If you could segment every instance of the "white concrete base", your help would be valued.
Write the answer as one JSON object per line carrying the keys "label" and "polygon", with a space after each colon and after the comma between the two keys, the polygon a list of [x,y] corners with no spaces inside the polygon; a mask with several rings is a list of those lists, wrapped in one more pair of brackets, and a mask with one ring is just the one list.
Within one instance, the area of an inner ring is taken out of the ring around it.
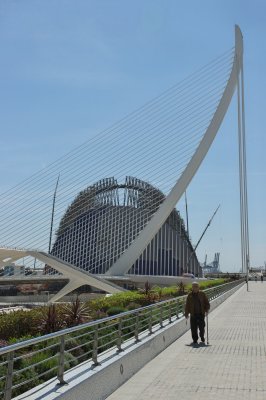
{"label": "white concrete base", "polygon": [[[113,356],[107,360],[98,359],[103,364],[91,369],[91,363],[86,362],[72,369],[65,374],[65,380],[68,384],[61,386],[57,385],[57,379],[55,378],[17,397],[16,400],[41,400],[47,400],[58,399],[71,400],[75,399],[84,400],[103,400],[113,392],[139,370],[146,364],[187,331],[191,328],[186,322],[185,318],[182,317],[151,335],[142,339],[140,342],[120,353]],[[239,285],[211,302],[211,310],[213,310],[243,285]]]}

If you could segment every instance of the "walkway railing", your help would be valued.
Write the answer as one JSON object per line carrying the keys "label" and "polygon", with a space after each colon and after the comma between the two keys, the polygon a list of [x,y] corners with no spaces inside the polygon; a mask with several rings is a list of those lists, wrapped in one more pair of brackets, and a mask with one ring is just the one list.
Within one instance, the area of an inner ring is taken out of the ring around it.
{"label": "walkway railing", "polygon": [[[11,345],[0,349],[0,399],[8,400],[56,376],[60,384],[65,384],[64,377],[65,371],[83,362],[89,362],[92,368],[108,357],[114,356],[118,352],[128,348],[144,338],[183,316],[186,296],[182,296],[123,313],[84,324]],[[242,284],[244,279],[205,290],[210,301],[236,286]]]}

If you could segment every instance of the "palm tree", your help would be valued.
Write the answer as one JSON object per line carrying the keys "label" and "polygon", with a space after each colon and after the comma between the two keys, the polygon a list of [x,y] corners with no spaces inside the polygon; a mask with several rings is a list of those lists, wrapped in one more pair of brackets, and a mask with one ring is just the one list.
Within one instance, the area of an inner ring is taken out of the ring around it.
{"label": "palm tree", "polygon": [[88,321],[92,318],[91,317],[89,313],[89,308],[87,304],[81,302],[78,296],[77,296],[75,300],[72,301],[72,303],[65,305],[62,306],[62,316],[67,327],[75,326]]}

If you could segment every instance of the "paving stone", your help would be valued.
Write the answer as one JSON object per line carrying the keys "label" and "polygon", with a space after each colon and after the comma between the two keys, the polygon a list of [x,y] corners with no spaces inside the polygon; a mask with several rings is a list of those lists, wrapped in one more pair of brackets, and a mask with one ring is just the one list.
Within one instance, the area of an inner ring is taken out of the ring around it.
{"label": "paving stone", "polygon": [[232,400],[266,400],[266,282],[249,282],[249,292],[245,285],[209,315],[209,346],[190,347],[185,345],[191,342],[191,337],[189,332],[185,334],[149,363],[106,399],[111,400],[157,400],[161,399],[170,400],[174,399],[191,400]]}

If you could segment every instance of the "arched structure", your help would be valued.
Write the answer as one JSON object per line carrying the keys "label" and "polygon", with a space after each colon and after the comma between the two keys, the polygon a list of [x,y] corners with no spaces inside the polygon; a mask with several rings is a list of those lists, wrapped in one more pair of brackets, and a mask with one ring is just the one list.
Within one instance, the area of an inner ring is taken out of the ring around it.
{"label": "arched structure", "polygon": [[[107,274],[112,266],[134,241],[165,199],[164,194],[150,184],[133,177],[126,177],[125,182],[120,184],[113,178],[103,179],[79,193],[64,215],[60,223],[56,240],[52,248],[51,254],[79,268],[95,274]],[[183,221],[176,209],[173,209],[165,222],[148,245],[132,265],[129,270],[129,274],[145,275],[178,276],[185,272],[190,272],[198,276],[202,275],[200,266],[184,226]],[[154,202],[149,202],[151,197]]]}

